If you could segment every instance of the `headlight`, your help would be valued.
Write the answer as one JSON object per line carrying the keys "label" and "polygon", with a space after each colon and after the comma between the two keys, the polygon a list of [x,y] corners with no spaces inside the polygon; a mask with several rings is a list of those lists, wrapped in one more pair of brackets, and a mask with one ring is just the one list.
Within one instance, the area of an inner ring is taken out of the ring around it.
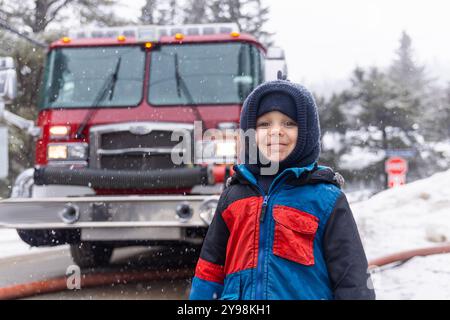
{"label": "headlight", "polygon": [[50,135],[50,139],[68,139],[70,134],[70,127],[68,126],[51,126],[49,130]]}
{"label": "headlight", "polygon": [[67,145],[49,145],[48,148],[48,159],[51,160],[66,160],[68,157],[68,149]]}
{"label": "headlight", "polygon": [[201,162],[212,163],[234,163],[237,155],[236,142],[231,140],[214,140],[212,141],[201,141],[197,142],[196,151],[197,161]]}
{"label": "headlight", "polygon": [[218,141],[215,146],[215,156],[218,157],[234,158],[236,155],[236,142],[234,141]]}
{"label": "headlight", "polygon": [[87,158],[87,145],[85,144],[73,144],[68,146],[68,157],[69,159],[86,160]]}
{"label": "headlight", "polygon": [[69,143],[65,144],[48,144],[48,160],[87,160],[88,154],[88,145],[85,143]]}

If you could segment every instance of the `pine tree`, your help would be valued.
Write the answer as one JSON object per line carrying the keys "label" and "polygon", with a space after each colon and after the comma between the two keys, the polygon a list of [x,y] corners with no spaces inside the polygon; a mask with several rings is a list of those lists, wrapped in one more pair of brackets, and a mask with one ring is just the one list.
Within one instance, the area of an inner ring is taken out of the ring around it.
{"label": "pine tree", "polygon": [[207,23],[212,21],[211,15],[208,11],[208,0],[188,0],[186,4],[184,12],[185,12],[184,23],[187,24],[196,24]]}
{"label": "pine tree", "polygon": [[448,82],[445,92],[445,98],[443,106],[443,115],[442,117],[443,121],[443,125],[444,131],[443,135],[448,139],[450,138],[450,82]]}
{"label": "pine tree", "polygon": [[403,31],[400,40],[400,45],[396,52],[396,56],[390,68],[389,73],[390,78],[402,89],[410,93],[416,93],[421,94],[429,82],[426,78],[425,71],[425,67],[418,64],[414,58],[414,52],[412,46],[412,40],[405,30]]}
{"label": "pine tree", "polygon": [[[329,100],[327,100],[323,97],[315,97],[316,102],[318,109],[322,135],[322,150],[320,159],[321,163],[334,168],[338,167],[340,158],[347,150],[348,146],[342,143],[344,139],[344,135],[347,129],[345,116],[341,110],[341,107],[345,98],[345,94],[333,94]],[[332,142],[328,141],[332,138]]]}
{"label": "pine tree", "polygon": [[264,25],[268,22],[269,18],[269,7],[263,5],[261,0],[251,0],[246,2],[247,7],[246,10],[246,18],[245,18],[242,26],[245,31],[252,34],[256,37],[263,43],[267,46],[273,45],[272,37],[274,34],[264,30]]}
{"label": "pine tree", "polygon": [[268,46],[272,44],[271,38],[273,34],[264,30],[264,27],[268,20],[269,11],[269,7],[263,5],[261,0],[187,0],[184,2],[173,0],[167,2],[152,0],[148,0],[142,9],[141,22],[151,21],[155,24],[174,24],[183,23],[190,24],[213,23],[224,23],[231,22],[236,23],[243,32],[252,34],[264,44]]}
{"label": "pine tree", "polygon": [[416,61],[411,38],[404,30],[399,41],[399,46],[396,52],[396,56],[391,65],[388,73],[389,77],[395,85],[398,96],[397,102],[400,107],[405,109],[409,109],[411,114],[415,114],[415,121],[420,133],[426,137],[431,138],[436,136],[434,121],[434,115],[440,98],[432,93],[431,80],[427,78],[425,66],[419,65]]}
{"label": "pine tree", "polygon": [[264,26],[268,20],[269,11],[269,7],[263,6],[262,1],[258,0],[211,0],[210,6],[211,6],[214,20],[218,22],[232,22],[237,23],[240,29],[244,32],[252,34],[268,47],[273,43],[271,39],[272,34],[264,30]]}
{"label": "pine tree", "polygon": [[145,5],[141,8],[141,11],[140,22],[147,25],[148,24],[156,24],[156,19],[155,14],[157,9],[158,1],[156,0],[146,0],[146,1]]}

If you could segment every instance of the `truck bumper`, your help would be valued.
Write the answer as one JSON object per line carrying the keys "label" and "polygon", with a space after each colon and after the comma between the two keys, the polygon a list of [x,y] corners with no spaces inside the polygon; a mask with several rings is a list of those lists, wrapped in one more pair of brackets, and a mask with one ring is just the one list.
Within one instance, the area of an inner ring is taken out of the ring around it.
{"label": "truck bumper", "polygon": [[215,211],[219,197],[210,195],[172,196],[157,195],[159,196],[114,196],[104,197],[96,196],[82,197],[44,198],[40,199],[32,198],[14,198],[0,201],[0,227],[28,230],[47,229],[81,229],[81,240],[103,240],[107,241],[134,240],[186,240],[186,230],[194,228],[207,228]]}

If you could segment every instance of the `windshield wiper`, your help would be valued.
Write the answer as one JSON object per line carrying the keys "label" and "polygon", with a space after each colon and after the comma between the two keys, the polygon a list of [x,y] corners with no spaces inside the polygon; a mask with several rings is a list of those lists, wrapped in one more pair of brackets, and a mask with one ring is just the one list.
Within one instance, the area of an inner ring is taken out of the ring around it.
{"label": "windshield wiper", "polygon": [[117,82],[119,69],[120,71],[121,59],[122,57],[120,56],[117,61],[114,70],[114,72],[107,77],[101,89],[93,102],[90,107],[92,108],[88,112],[78,128],[74,138],[81,139],[85,138],[83,132],[87,124],[90,120],[95,114],[98,110],[97,106],[107,97],[109,91],[109,95],[108,99],[112,100],[114,94],[114,90]]}
{"label": "windshield wiper", "polygon": [[179,62],[178,55],[176,52],[174,55],[175,76],[177,93],[179,97],[181,97],[181,93],[180,88],[184,93],[187,99],[189,104],[191,105],[192,109],[196,115],[197,120],[201,121],[203,127],[204,123],[204,122],[198,109],[198,105],[196,104],[194,99],[184,79],[181,75],[179,69]]}

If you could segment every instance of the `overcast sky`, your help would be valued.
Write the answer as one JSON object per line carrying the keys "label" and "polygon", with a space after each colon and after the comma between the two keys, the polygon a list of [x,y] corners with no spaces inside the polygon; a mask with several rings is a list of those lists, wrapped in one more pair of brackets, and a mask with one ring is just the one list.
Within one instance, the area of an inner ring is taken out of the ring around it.
{"label": "overcast sky", "polygon": [[[397,47],[402,30],[406,30],[413,40],[417,61],[428,66],[430,75],[450,82],[450,0],[280,0],[264,0],[271,7],[270,20],[266,27],[268,31],[276,32],[274,39],[277,44],[285,49],[288,61],[289,75],[292,80],[319,87],[333,86],[336,81],[348,79],[356,65],[364,67],[374,65],[385,68],[394,57],[394,52]],[[133,8],[140,8],[145,1],[137,0],[132,2]]]}
{"label": "overcast sky", "polygon": [[268,29],[276,32],[275,41],[286,50],[291,79],[299,81],[318,83],[347,78],[356,65],[365,66],[374,65],[385,67],[389,65],[394,56],[402,30],[406,30],[412,38],[417,61],[429,65],[431,75],[450,80],[450,1],[446,0],[319,0],[308,1],[266,0],[271,8],[271,19]]}

